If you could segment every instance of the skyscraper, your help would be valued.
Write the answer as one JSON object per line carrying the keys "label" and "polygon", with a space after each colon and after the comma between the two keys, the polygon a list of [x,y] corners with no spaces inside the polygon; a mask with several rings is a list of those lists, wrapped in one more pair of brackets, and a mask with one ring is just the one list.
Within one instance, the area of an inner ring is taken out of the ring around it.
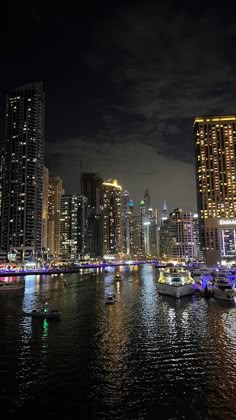
{"label": "skyscraper", "polygon": [[88,200],[87,197],[80,195],[63,195],[61,199],[60,226],[61,237],[60,244],[60,253],[62,260],[69,261],[67,260],[76,261],[82,256],[85,255],[87,246],[86,247],[87,239],[87,221],[88,223],[87,214],[87,204]]}
{"label": "skyscraper", "polygon": [[206,263],[210,265],[215,264],[223,260],[228,260],[235,261],[236,251],[236,162],[236,115],[229,116],[203,117],[196,117],[194,123],[196,170],[197,197],[200,231],[200,240]]}
{"label": "skyscraper", "polygon": [[103,183],[104,193],[104,254],[113,255],[117,255],[122,253],[122,186],[118,185],[117,180],[110,180]]}
{"label": "skyscraper", "polygon": [[195,260],[196,256],[196,245],[194,232],[193,221],[193,216],[191,211],[185,211],[181,209],[177,208],[170,214],[169,221],[170,250],[169,257],[177,261],[191,261]]}
{"label": "skyscraper", "polygon": [[169,212],[167,206],[165,199],[162,208],[160,224],[159,237],[159,249],[160,257],[163,258],[168,258],[170,255],[170,244],[169,223]]}
{"label": "skyscraper", "polygon": [[42,198],[43,196],[42,205],[42,247],[46,252],[47,250],[47,244],[48,224],[48,190],[49,176],[49,172],[48,170],[44,165],[43,170],[43,191]]}
{"label": "skyscraper", "polygon": [[22,86],[11,91],[7,97],[6,102],[6,112],[4,142],[3,196],[2,219],[2,247],[10,252],[12,248],[16,249],[23,259],[27,254],[34,255],[41,253],[42,241],[42,190],[44,155],[44,114],[45,98],[42,83],[33,83]]}
{"label": "skyscraper", "polygon": [[130,194],[126,189],[122,194],[122,229],[123,249],[123,253],[128,257],[131,253],[132,231],[132,218],[133,206],[133,202],[130,198]]}
{"label": "skyscraper", "polygon": [[48,195],[48,224],[47,245],[48,251],[50,255],[57,258],[60,252],[60,215],[61,197],[64,192],[63,188],[62,179],[57,176],[49,176]]}
{"label": "skyscraper", "polygon": [[88,229],[87,236],[88,234],[87,250],[88,254],[92,257],[103,257],[103,181],[99,173],[81,173],[81,194],[88,198]]}

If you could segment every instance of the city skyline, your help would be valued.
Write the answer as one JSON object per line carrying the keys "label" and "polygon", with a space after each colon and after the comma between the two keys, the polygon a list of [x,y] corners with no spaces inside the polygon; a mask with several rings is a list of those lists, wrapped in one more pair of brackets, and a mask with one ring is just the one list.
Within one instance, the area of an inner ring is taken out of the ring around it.
{"label": "city skyline", "polygon": [[[120,2],[116,5],[101,1],[98,6],[69,4],[55,8],[42,1],[36,1],[33,6],[27,2],[19,2],[6,6],[4,16],[2,58],[4,63],[0,85],[0,92],[4,95],[6,91],[35,80],[43,80],[47,97],[46,116],[46,165],[54,176],[60,176],[64,181],[67,193],[79,193],[78,178],[82,159],[84,172],[100,172],[104,179],[118,178],[124,189],[131,191],[136,202],[140,199],[140,192],[148,188],[152,199],[152,206],[160,209],[165,198],[170,209],[180,207],[196,211],[196,198],[194,168],[194,143],[192,125],[196,115],[222,115],[233,114],[236,107],[234,91],[234,74],[235,60],[230,51],[234,44],[233,7],[230,15],[227,10],[214,4],[214,8],[194,2],[175,5],[172,0],[162,6],[152,1],[145,5],[138,3],[134,6]],[[23,55],[17,45],[22,45]],[[14,69],[17,61],[17,73]]]}

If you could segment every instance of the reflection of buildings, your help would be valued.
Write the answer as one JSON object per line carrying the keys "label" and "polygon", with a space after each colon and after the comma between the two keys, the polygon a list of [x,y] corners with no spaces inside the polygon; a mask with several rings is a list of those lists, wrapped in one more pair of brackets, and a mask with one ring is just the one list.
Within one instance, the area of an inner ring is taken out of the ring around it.
{"label": "reflection of buildings", "polygon": [[61,199],[61,211],[60,228],[61,234],[60,253],[62,260],[70,260],[77,261],[82,254],[83,256],[86,252],[87,236],[87,198],[81,195],[63,195]]}
{"label": "reflection of buildings", "polygon": [[88,246],[87,251],[91,257],[103,257],[103,181],[99,173],[81,173],[81,194],[88,198]]}
{"label": "reflection of buildings", "polygon": [[214,264],[222,260],[236,260],[236,183],[235,179],[236,173],[236,164],[235,160],[236,152],[235,148],[236,140],[236,115],[231,116],[211,117],[199,117],[195,118],[194,125],[196,160],[196,176],[198,207],[200,230],[200,238],[205,260],[207,264]]}
{"label": "reflection of buildings", "polygon": [[103,192],[104,200],[104,207],[103,205],[104,213],[104,255],[109,255],[111,254],[115,255],[123,253],[122,252],[122,188],[119,184],[118,186],[117,180],[110,180],[103,183],[104,193]]}
{"label": "reflection of buildings", "polygon": [[42,245],[42,193],[44,150],[44,95],[42,83],[32,83],[18,88],[10,92],[7,97],[6,106],[6,111],[4,151],[3,193],[2,230],[2,247],[7,250],[15,249],[22,254],[21,258],[24,258],[24,254],[40,254]]}

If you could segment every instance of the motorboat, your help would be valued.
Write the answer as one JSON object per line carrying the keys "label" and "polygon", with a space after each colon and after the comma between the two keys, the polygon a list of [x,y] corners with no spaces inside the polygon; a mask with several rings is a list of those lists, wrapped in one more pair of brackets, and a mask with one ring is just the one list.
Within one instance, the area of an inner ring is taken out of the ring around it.
{"label": "motorboat", "polygon": [[108,304],[114,304],[115,302],[115,295],[112,293],[107,293],[106,297],[105,298],[105,303]]}
{"label": "motorboat", "polygon": [[60,319],[62,314],[57,310],[48,310],[47,306],[46,308],[45,306],[44,308],[36,310],[36,309],[31,310],[33,311],[28,312],[24,312],[25,317],[26,316],[31,316],[32,318],[36,318],[53,319]]}
{"label": "motorboat", "polygon": [[120,273],[116,273],[115,276],[115,280],[118,281],[122,279],[122,275]]}
{"label": "motorboat", "polygon": [[179,298],[182,296],[190,295],[194,293],[194,286],[195,282],[191,275],[190,271],[183,267],[167,267],[161,271],[158,281],[158,292],[161,294],[173,296]]}
{"label": "motorboat", "polygon": [[24,283],[14,282],[10,282],[0,281],[0,292],[3,291],[19,290],[23,290],[24,288]]}
{"label": "motorboat", "polygon": [[236,289],[227,277],[218,278],[213,284],[212,287],[212,295],[215,299],[219,299],[229,301],[235,301],[236,303]]}

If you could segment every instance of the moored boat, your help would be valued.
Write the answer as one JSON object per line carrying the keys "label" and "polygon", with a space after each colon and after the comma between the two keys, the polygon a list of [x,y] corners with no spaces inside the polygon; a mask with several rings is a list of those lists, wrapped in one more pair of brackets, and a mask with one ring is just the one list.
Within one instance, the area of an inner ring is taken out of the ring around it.
{"label": "moored boat", "polygon": [[36,318],[53,319],[60,319],[62,314],[57,310],[48,310],[47,308],[43,308],[38,310],[35,309],[29,312],[24,312],[25,317],[26,316],[31,316],[32,318]]}
{"label": "moored boat", "polygon": [[182,296],[190,295],[194,293],[194,281],[191,275],[189,270],[184,267],[167,267],[165,270],[161,271],[158,281],[158,292],[161,294],[173,296],[179,298]]}
{"label": "moored boat", "polygon": [[225,277],[225,278],[218,279],[213,283],[212,290],[212,296],[216,299],[224,300],[229,301],[235,301],[236,303],[236,289],[231,283],[229,279]]}
{"label": "moored boat", "polygon": [[12,283],[10,282],[0,281],[0,292],[3,291],[8,291],[19,290],[23,290],[24,288],[24,283],[12,282]]}

